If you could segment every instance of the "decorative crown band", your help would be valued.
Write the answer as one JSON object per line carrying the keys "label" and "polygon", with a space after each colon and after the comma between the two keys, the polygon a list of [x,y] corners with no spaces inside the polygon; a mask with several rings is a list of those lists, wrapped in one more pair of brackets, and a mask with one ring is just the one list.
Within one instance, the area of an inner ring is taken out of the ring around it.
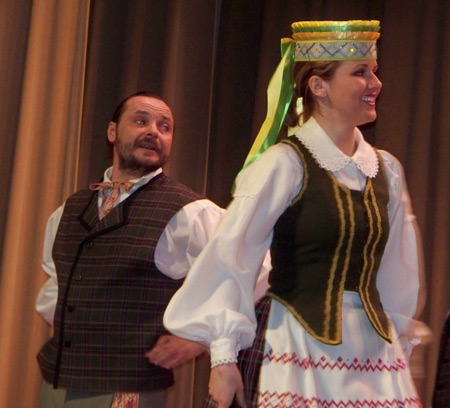
{"label": "decorative crown band", "polygon": [[377,47],[375,42],[357,41],[329,41],[315,42],[297,41],[295,46],[294,57],[295,61],[314,61],[325,60],[329,61],[333,60],[337,61],[342,60],[377,60]]}
{"label": "decorative crown band", "polygon": [[379,31],[380,29],[379,21],[375,20],[352,20],[348,21],[304,21],[293,23],[292,28],[293,32],[292,39],[282,39],[282,48],[285,49],[288,43],[295,42],[294,57],[296,61],[317,61],[324,60],[328,61],[351,60],[375,60],[377,57],[377,51],[376,42],[380,35]]}

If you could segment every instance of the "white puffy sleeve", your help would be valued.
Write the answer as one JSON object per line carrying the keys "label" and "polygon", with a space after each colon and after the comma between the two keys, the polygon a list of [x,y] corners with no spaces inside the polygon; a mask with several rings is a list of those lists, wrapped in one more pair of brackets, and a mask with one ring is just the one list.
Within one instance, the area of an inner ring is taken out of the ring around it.
{"label": "white puffy sleeve", "polygon": [[203,199],[189,203],[177,212],[171,219],[167,225],[158,241],[155,251],[155,263],[158,269],[164,274],[174,279],[181,279],[186,276],[192,264],[206,244],[212,237],[223,217],[225,210],[216,205],[211,200]]}
{"label": "white puffy sleeve", "polygon": [[52,255],[52,249],[61,217],[64,209],[64,204],[51,214],[47,223],[44,239],[42,263],[41,264],[44,271],[49,277],[39,291],[36,302],[36,309],[41,316],[45,319],[48,324],[53,325],[54,314],[55,312],[58,294],[58,288],[56,270]]}
{"label": "white puffy sleeve", "polygon": [[302,177],[302,170],[298,156],[288,145],[278,144],[270,148],[238,177],[235,195],[218,229],[194,264],[180,290],[174,295],[165,312],[164,324],[169,331],[178,336],[210,345],[212,365],[235,361],[238,351],[251,345],[254,338],[256,323],[253,299],[253,294],[259,271],[271,243],[274,224],[299,191]]}
{"label": "white puffy sleeve", "polygon": [[[155,252],[155,262],[159,270],[165,275],[174,279],[181,279],[185,277],[200,253],[214,234],[224,215],[226,210],[218,206],[210,200],[204,199],[190,203],[184,207],[172,217],[162,234],[158,242]],[[268,287],[268,276],[271,269],[271,264],[270,253],[267,252],[262,265],[254,292],[254,303],[263,297]]]}
{"label": "white puffy sleeve", "polygon": [[410,200],[407,190],[402,168],[399,162],[391,155],[384,151],[380,151],[384,160],[390,195],[388,208],[390,225],[390,232],[377,277],[377,284],[384,309],[391,318],[406,352],[409,353],[419,337],[414,331],[418,325],[412,319],[423,300],[419,298],[423,271],[421,255],[420,238],[415,217],[412,212]]}

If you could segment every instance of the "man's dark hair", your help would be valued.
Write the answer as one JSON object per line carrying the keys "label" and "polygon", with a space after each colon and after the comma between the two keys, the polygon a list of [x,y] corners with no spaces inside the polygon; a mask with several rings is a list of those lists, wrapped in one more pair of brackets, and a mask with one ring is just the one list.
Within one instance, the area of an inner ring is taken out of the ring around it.
{"label": "man's dark hair", "polygon": [[165,102],[162,98],[162,97],[155,93],[148,91],[139,91],[127,97],[119,103],[113,114],[111,121],[117,123],[119,122],[124,110],[125,110],[125,105],[128,100],[134,97],[141,96],[151,97],[162,101]]}

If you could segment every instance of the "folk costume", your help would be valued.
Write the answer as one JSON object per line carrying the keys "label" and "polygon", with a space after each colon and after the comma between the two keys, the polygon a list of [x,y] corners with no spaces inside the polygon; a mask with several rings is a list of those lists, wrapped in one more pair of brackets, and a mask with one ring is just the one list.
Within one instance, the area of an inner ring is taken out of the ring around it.
{"label": "folk costume", "polygon": [[[312,407],[316,408],[345,407],[421,407],[409,372],[408,357],[415,340],[410,321],[416,312],[419,288],[418,252],[413,216],[401,166],[391,154],[375,149],[366,142],[359,130],[355,128],[356,152],[350,157],[341,152],[313,117],[292,132],[290,137],[269,148],[278,135],[292,94],[290,74],[293,60],[316,59],[323,60],[376,59],[376,42],[379,28],[378,21],[297,23],[292,26],[301,34],[283,42],[284,56],[269,86],[269,112],[242,171],[237,178],[233,201],[218,231],[198,258],[182,288],[174,296],[165,312],[164,325],[174,334],[210,345],[212,366],[237,361],[238,352],[250,365],[243,374],[247,405],[251,407]],[[257,309],[257,323],[251,296],[258,269],[265,252],[270,247],[272,257],[272,270],[269,278],[270,288]]]}
{"label": "folk costume", "polygon": [[[162,324],[162,315],[170,298],[180,286],[192,262],[222,219],[223,210],[186,187],[163,174],[161,168],[121,188],[112,206],[105,211],[107,199],[114,192],[107,188],[97,192],[101,183],[97,183],[74,194],[49,219],[45,238],[43,268],[50,277],[41,290],[37,302],[37,310],[54,328],[54,334],[37,356],[45,381],[53,386],[75,392],[100,393],[128,392],[137,393],[165,390],[173,384],[172,372],[149,363],[144,355],[160,335],[166,333]],[[104,176],[104,184],[110,183],[112,168],[108,168]]]}

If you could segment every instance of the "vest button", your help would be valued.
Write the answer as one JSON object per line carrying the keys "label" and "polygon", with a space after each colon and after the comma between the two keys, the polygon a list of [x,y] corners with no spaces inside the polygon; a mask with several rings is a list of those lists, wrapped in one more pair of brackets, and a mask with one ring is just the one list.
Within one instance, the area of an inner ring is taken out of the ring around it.
{"label": "vest button", "polygon": [[94,246],[94,242],[92,241],[88,241],[86,245],[87,248],[92,248]]}
{"label": "vest button", "polygon": [[74,276],[74,280],[79,281],[82,279],[82,275],[80,274],[78,274]]}
{"label": "vest button", "polygon": [[71,346],[71,342],[70,341],[66,341],[65,340],[64,345],[66,348],[70,348]]}
{"label": "vest button", "polygon": [[68,312],[72,313],[75,309],[73,306],[69,305],[67,308]]}

